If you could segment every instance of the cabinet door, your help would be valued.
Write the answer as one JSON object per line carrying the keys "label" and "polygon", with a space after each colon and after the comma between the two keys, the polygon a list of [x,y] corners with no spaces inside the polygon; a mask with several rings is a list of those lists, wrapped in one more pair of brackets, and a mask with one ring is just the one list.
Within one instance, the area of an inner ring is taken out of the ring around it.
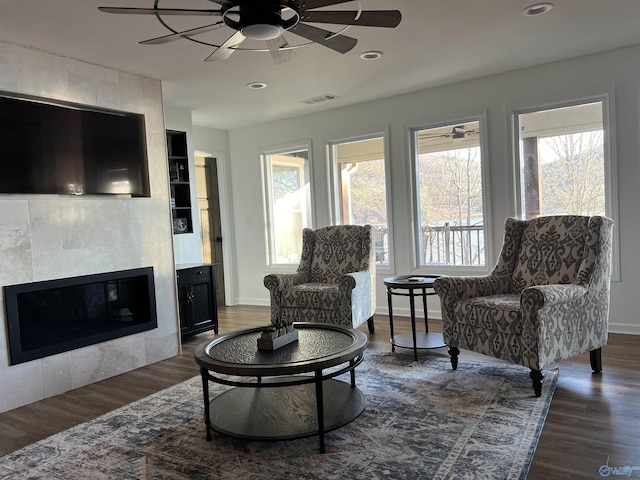
{"label": "cabinet door", "polygon": [[214,325],[213,287],[210,275],[198,281],[194,281],[191,285],[192,293],[192,311],[193,315],[192,322],[192,329],[210,328]]}
{"label": "cabinet door", "polygon": [[177,273],[177,279],[181,334],[182,338],[212,329],[218,334],[217,309],[215,293],[215,265],[203,265],[198,267],[179,269]]}
{"label": "cabinet door", "polygon": [[190,301],[190,288],[188,284],[178,283],[178,302],[179,306],[180,328],[182,335],[189,332],[192,328],[191,322]]}

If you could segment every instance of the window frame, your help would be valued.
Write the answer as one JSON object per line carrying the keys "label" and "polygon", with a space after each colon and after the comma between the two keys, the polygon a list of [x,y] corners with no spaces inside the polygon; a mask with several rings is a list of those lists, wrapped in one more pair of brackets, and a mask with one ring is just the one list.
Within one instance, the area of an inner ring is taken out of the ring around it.
{"label": "window frame", "polygon": [[519,116],[523,114],[601,102],[602,108],[603,144],[605,188],[605,215],[613,220],[614,224],[611,281],[620,281],[620,252],[618,235],[616,226],[619,219],[619,213],[618,196],[619,188],[617,172],[616,135],[615,129],[614,90],[603,93],[597,93],[566,99],[555,99],[510,107],[509,111],[511,122],[511,135],[513,162],[514,208],[518,218],[523,218],[521,173],[520,129]]}
{"label": "window frame", "polygon": [[[496,255],[492,248],[491,207],[489,193],[490,165],[488,143],[488,128],[487,113],[485,109],[484,111],[453,116],[427,120],[413,123],[406,127],[406,135],[410,157],[411,208],[412,228],[412,273],[423,274],[449,274],[454,271],[456,275],[478,275],[487,273],[494,267]],[[419,131],[452,126],[472,122],[478,122],[480,132],[478,137],[481,160],[482,201],[483,205],[482,211],[484,232],[485,265],[449,265],[421,264],[421,237],[422,233],[420,225],[419,181],[418,168],[419,156],[416,139],[416,135]]]}
{"label": "window frame", "polygon": [[[286,155],[293,152],[305,150],[308,158],[303,160],[303,167],[307,180],[308,187],[305,193],[307,208],[307,227],[313,228],[315,221],[315,212],[313,198],[313,174],[312,145],[310,140],[275,146],[261,148],[259,155],[261,170],[261,184],[262,188],[265,243],[265,258],[267,271],[288,272],[295,272],[300,262],[290,263],[276,263],[275,258],[275,237],[273,227],[274,223],[273,194],[272,187],[273,181],[271,156]],[[302,230],[299,235],[302,237]]]}
{"label": "window frame", "polygon": [[325,138],[324,142],[329,174],[329,195],[331,224],[336,225],[342,222],[340,214],[341,191],[338,179],[338,170],[337,161],[334,156],[334,148],[337,144],[364,141],[382,137],[383,144],[385,177],[385,189],[387,220],[388,264],[380,264],[376,262],[376,270],[380,272],[392,272],[394,267],[394,243],[393,232],[391,183],[391,165],[389,143],[389,125]]}

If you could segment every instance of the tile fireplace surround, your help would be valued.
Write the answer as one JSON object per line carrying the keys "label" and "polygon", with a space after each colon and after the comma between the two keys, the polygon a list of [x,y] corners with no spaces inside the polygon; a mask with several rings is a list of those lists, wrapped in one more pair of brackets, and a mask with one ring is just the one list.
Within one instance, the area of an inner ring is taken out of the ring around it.
{"label": "tile fireplace surround", "polygon": [[[48,195],[0,195],[0,296],[3,306],[0,310],[0,411],[5,411],[177,355],[180,347],[178,329],[171,225],[168,192],[165,132],[160,81],[102,67],[16,45],[0,42],[0,90],[145,114],[151,197],[143,198]],[[158,328],[9,367],[2,286],[137,268],[154,267]]]}

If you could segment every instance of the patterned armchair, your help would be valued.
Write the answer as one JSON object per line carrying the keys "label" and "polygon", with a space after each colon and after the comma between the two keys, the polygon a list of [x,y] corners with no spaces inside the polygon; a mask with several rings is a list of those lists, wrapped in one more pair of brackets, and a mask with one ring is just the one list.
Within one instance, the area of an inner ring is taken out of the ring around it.
{"label": "patterned armchair", "polygon": [[610,267],[613,221],[602,216],[549,216],[526,221],[510,218],[506,220],[503,247],[497,263],[490,275],[474,277],[440,277],[434,283],[434,288],[441,300],[444,342],[448,345],[453,369],[457,368],[459,349],[467,349],[522,365],[531,369],[530,375],[536,397],[541,395],[543,375],[541,371],[546,365],[589,351],[592,369],[596,372],[601,372],[601,347],[607,343],[609,304]]}
{"label": "patterned armchair", "polygon": [[315,230],[304,228],[303,234],[302,256],[296,273],[267,275],[264,279],[264,286],[270,290],[271,318],[286,317],[295,322],[314,322],[336,324],[356,328],[367,320],[370,333],[374,331],[373,315],[375,310],[375,250],[372,246],[373,238],[371,226],[339,225],[326,227]]}

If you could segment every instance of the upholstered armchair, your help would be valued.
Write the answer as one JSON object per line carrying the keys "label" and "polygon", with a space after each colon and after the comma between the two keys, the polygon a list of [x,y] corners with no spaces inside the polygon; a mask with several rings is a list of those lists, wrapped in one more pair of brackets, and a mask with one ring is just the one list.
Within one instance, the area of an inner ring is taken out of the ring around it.
{"label": "upholstered armchair", "polygon": [[373,315],[375,310],[375,254],[371,226],[339,225],[321,228],[314,230],[307,228],[303,230],[303,242],[301,259],[296,273],[267,275],[264,279],[264,286],[270,290],[271,318],[285,317],[294,322],[314,322],[334,324],[355,328],[367,321],[370,333],[374,331]]}
{"label": "upholstered armchair", "polygon": [[601,347],[607,343],[610,277],[610,265],[613,223],[609,218],[598,216],[548,216],[530,220],[506,219],[502,251],[496,265],[489,275],[473,277],[439,277],[434,283],[434,289],[441,301],[444,342],[448,345],[453,369],[457,368],[459,349],[466,349],[529,367],[535,395],[540,397],[543,377],[542,370],[546,365],[589,351],[592,370],[601,372]]}

